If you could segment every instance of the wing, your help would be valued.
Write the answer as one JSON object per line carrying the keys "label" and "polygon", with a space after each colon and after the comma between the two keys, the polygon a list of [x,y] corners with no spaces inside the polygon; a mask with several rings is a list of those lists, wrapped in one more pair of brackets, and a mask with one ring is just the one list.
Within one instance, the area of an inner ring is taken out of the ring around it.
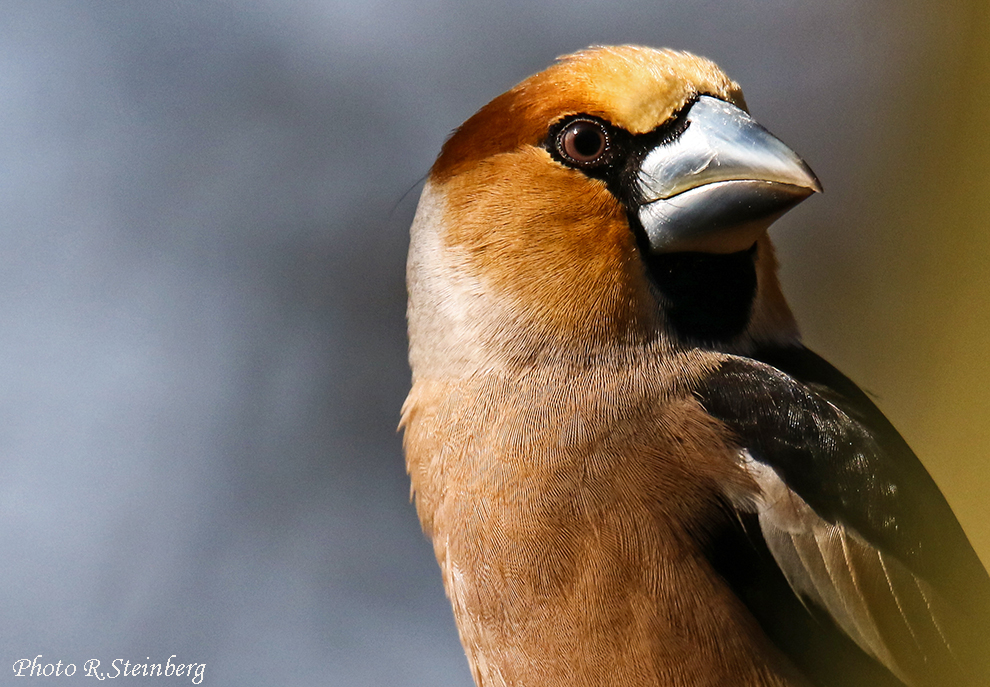
{"label": "wing", "polygon": [[861,390],[824,360],[803,347],[761,350],[756,359],[730,356],[695,390],[706,410],[731,430],[739,443],[740,460],[761,488],[761,495],[747,503],[733,503],[747,532],[730,542],[723,539],[713,561],[779,645],[820,685],[853,685],[852,673],[865,684],[969,685],[990,684],[990,579],[937,486],[899,434]]}

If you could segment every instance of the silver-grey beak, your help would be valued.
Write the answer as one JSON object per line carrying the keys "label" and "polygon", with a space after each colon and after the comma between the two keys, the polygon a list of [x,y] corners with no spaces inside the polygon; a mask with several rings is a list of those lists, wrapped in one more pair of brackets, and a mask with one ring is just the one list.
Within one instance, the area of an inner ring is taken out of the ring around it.
{"label": "silver-grey beak", "polygon": [[700,96],[687,112],[687,128],[674,140],[660,145],[647,154],[639,171],[638,182],[642,203],[639,216],[653,252],[693,251],[727,253],[748,249],[776,219],[812,193],[821,191],[821,185],[807,164],[790,149],[739,108],[710,96]]}

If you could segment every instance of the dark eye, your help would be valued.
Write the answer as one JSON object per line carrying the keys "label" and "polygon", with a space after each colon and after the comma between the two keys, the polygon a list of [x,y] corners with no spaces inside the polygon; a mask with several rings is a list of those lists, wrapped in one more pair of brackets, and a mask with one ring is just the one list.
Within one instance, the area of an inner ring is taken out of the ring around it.
{"label": "dark eye", "polygon": [[580,165],[592,165],[602,159],[609,148],[609,136],[607,131],[601,123],[593,120],[578,119],[570,123],[561,130],[557,137],[556,146],[559,154],[564,158]]}

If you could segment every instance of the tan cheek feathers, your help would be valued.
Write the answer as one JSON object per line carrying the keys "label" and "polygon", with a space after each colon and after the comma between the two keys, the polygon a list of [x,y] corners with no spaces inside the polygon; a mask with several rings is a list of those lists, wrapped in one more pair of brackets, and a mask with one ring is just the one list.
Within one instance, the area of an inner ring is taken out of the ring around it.
{"label": "tan cheek feathers", "polygon": [[463,252],[466,263],[494,293],[507,295],[517,303],[516,311],[560,333],[572,333],[575,327],[611,336],[649,314],[636,310],[649,300],[642,291],[648,287],[625,211],[601,182],[557,164],[545,150],[529,147],[493,157],[447,181],[441,189],[447,200],[445,217],[446,243],[451,249]]}

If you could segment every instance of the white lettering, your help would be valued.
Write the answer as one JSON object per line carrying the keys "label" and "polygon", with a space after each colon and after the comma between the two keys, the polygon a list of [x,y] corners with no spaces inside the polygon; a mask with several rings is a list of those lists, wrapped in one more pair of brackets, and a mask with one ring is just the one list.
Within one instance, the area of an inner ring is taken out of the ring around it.
{"label": "white lettering", "polygon": [[[114,673],[100,671],[101,661],[97,659],[88,659],[83,664],[83,676],[94,677],[101,681],[108,678],[127,677],[181,677],[185,676],[191,678],[192,685],[200,685],[204,682],[206,663],[172,663],[178,657],[173,653],[164,664],[160,663],[151,664],[151,657],[146,657],[147,663],[132,663],[122,658],[114,659],[110,664]],[[74,663],[64,663],[61,659],[54,663],[41,663],[42,654],[38,654],[34,659],[23,658],[15,660],[11,665],[15,677],[50,677],[75,676],[78,666]]]}
{"label": "white lettering", "polygon": [[105,679],[105,675],[97,670],[100,664],[99,659],[88,659],[84,665],[85,672],[85,676],[90,677],[95,677],[100,680]]}

